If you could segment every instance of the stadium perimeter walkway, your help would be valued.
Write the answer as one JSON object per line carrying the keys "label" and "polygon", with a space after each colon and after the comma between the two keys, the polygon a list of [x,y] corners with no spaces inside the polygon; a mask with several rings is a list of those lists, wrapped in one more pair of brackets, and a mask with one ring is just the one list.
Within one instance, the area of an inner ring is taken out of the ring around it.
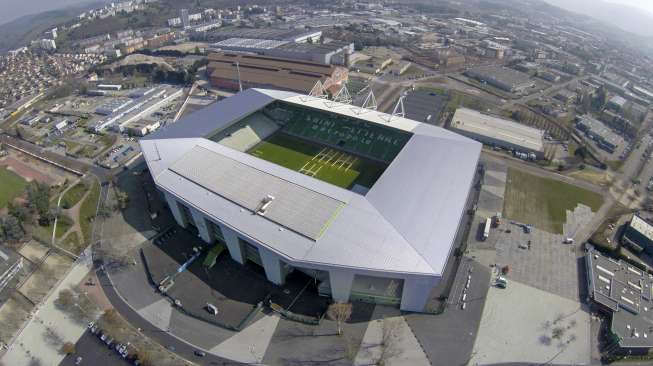
{"label": "stadium perimeter walkway", "polygon": [[[76,322],[55,306],[54,302],[57,298],[59,291],[79,284],[87,275],[91,268],[90,260],[81,260],[76,262],[66,276],[37,309],[36,315],[32,318],[7,351],[2,360],[7,365],[19,366],[32,364],[33,360],[39,360],[41,365],[58,365],[65,356],[59,352],[64,341],[76,343],[83,334],[86,329],[85,325]],[[49,328],[60,338],[61,342],[48,341],[51,337],[46,336]]]}

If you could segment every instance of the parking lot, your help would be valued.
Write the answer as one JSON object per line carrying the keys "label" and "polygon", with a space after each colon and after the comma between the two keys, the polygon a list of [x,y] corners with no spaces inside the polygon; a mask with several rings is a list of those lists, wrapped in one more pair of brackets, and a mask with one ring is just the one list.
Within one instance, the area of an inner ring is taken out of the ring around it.
{"label": "parking lot", "polygon": [[[232,260],[226,250],[217,259],[215,265],[209,270],[202,265],[205,253],[188,266],[187,270],[174,276],[174,285],[166,292],[170,297],[180,301],[184,309],[196,316],[211,322],[217,322],[233,327],[240,326],[250,315],[257,304],[270,301],[297,314],[318,318],[325,312],[328,305],[328,299],[318,296],[313,279],[298,271],[288,274],[284,286],[276,286],[267,280],[262,268],[252,263],[240,264]],[[192,246],[203,247],[204,243],[186,230],[176,227],[174,234],[164,236],[144,245],[142,250],[152,282],[158,284],[167,276],[175,274],[180,266],[193,255]],[[218,308],[218,314],[212,315],[206,309],[207,302]]]}

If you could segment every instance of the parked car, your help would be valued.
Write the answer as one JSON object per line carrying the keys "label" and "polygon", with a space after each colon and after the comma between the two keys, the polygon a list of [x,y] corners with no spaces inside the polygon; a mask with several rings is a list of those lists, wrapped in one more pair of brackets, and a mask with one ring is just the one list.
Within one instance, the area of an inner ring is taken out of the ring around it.
{"label": "parked car", "polygon": [[195,356],[200,357],[205,357],[206,355],[206,353],[200,350],[195,350],[194,352]]}

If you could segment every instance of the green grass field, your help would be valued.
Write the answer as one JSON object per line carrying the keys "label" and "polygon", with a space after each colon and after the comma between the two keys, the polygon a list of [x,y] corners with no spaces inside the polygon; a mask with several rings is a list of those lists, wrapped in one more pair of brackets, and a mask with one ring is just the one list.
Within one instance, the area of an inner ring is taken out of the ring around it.
{"label": "green grass field", "polygon": [[83,201],[79,213],[79,222],[83,236],[82,244],[87,244],[91,239],[93,220],[95,217],[97,210],[98,201],[100,197],[100,186],[98,182],[92,182],[92,186],[90,192]]}
{"label": "green grass field", "polygon": [[25,189],[27,185],[27,182],[19,176],[3,167],[0,167],[0,208],[4,208],[10,203],[17,197],[22,194]]}
{"label": "green grass field", "polygon": [[299,139],[285,134],[276,134],[252,148],[248,153],[265,160],[343,188],[350,189],[356,184],[370,188],[387,167],[383,164]]}
{"label": "green grass field", "polygon": [[85,184],[81,183],[77,183],[76,185],[71,188],[66,192],[62,198],[61,205],[64,209],[70,208],[76,205],[81,199],[84,195],[88,189]]}
{"label": "green grass field", "polygon": [[566,210],[574,210],[579,203],[590,207],[596,213],[603,203],[602,195],[560,181],[544,178],[513,169],[509,169],[507,180],[503,213],[504,217],[533,225],[543,230],[555,233],[562,233],[563,225],[566,220]]}

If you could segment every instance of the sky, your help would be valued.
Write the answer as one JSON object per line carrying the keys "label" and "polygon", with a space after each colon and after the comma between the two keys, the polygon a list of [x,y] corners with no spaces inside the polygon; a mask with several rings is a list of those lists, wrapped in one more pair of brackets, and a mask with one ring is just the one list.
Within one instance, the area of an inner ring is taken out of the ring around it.
{"label": "sky", "polygon": [[0,25],[25,15],[39,13],[45,11],[52,10],[91,1],[92,0],[0,0]]}
{"label": "sky", "polygon": [[648,11],[653,17],[653,0],[608,0],[607,2],[619,4],[623,4],[633,6],[643,10]]}

